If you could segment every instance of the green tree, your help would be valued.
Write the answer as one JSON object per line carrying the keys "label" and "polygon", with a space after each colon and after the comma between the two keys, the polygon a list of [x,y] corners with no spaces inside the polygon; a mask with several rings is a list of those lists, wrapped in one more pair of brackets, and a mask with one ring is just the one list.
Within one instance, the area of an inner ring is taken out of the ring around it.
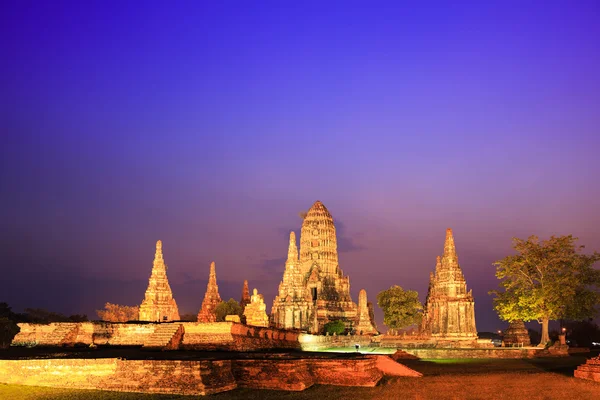
{"label": "green tree", "polygon": [[221,322],[225,321],[225,317],[228,315],[239,315],[241,320],[243,316],[243,309],[237,301],[232,298],[230,298],[227,302],[223,301],[217,305],[215,309],[216,319],[217,322]]}
{"label": "green tree", "polygon": [[324,332],[326,333],[339,335],[345,332],[346,327],[343,321],[337,320],[336,321],[332,321],[328,322],[324,325]]}
{"label": "green tree", "polygon": [[489,293],[495,295],[494,307],[501,319],[508,321],[520,319],[526,321],[537,320],[542,326],[542,335],[540,345],[545,345],[549,340],[548,323],[552,320],[562,319],[579,320],[594,317],[597,312],[596,308],[600,300],[598,289],[600,285],[600,272],[592,267],[600,258],[600,254],[596,252],[590,255],[581,254],[582,246],[576,246],[577,238],[569,235],[559,237],[551,236],[549,240],[540,241],[537,236],[532,236],[525,240],[513,238],[513,246],[518,254],[505,257],[493,264],[496,268],[496,276],[500,281],[500,289]]}
{"label": "green tree", "polygon": [[0,348],[5,349],[9,347],[14,337],[21,329],[11,320],[5,317],[0,317]]}
{"label": "green tree", "polygon": [[102,321],[113,322],[120,322],[135,321],[139,319],[139,306],[128,306],[115,304],[107,302],[103,310],[97,310],[96,312],[99,317]]}
{"label": "green tree", "polygon": [[384,324],[392,329],[399,329],[414,325],[418,325],[422,317],[423,306],[419,299],[417,292],[412,290],[405,290],[399,286],[395,285],[381,292],[377,296],[377,304],[383,310],[384,316]]}

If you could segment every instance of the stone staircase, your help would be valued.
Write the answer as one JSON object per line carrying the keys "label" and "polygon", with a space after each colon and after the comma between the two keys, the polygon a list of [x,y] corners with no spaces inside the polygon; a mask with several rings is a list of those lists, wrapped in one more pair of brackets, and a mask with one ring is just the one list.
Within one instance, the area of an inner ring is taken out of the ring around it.
{"label": "stone staircase", "polygon": [[162,323],[157,326],[154,332],[144,343],[142,348],[149,350],[177,350],[182,341],[183,337],[184,329],[182,324],[170,323]]}
{"label": "stone staircase", "polygon": [[79,325],[76,323],[57,323],[55,329],[49,334],[44,336],[37,342],[37,346],[64,346],[73,345],[78,333]]}

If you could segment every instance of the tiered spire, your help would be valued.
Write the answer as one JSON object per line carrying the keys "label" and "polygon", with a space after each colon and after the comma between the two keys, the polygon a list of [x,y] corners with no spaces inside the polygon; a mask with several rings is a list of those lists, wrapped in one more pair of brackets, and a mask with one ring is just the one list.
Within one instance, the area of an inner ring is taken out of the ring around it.
{"label": "tiered spire", "polygon": [[430,274],[430,282],[421,330],[422,334],[444,337],[476,337],[476,332],[474,312],[474,300],[471,292],[467,290],[466,282],[458,261],[452,229],[447,228],[443,256],[436,258],[435,274]]}
{"label": "tiered spire", "polygon": [[251,302],[251,298],[249,292],[248,280],[245,280],[244,281],[240,305],[242,307],[242,311],[244,310],[247,305]]}
{"label": "tiered spire", "polygon": [[295,232],[290,232],[288,251],[283,278],[279,286],[278,294],[274,300],[271,315],[273,324],[278,328],[291,329],[303,329],[312,332],[321,332],[324,325],[331,320],[342,320],[349,329],[358,321],[358,306],[351,300],[349,278],[343,275],[338,263],[336,231],[332,215],[321,201],[316,201],[304,216],[300,232],[299,248],[297,245]]}
{"label": "tiered spire", "polygon": [[338,269],[338,258],[336,232],[333,218],[331,214],[321,201],[316,201],[308,211],[302,223],[300,238],[300,263],[307,268],[303,272],[308,273],[310,268],[316,263],[323,274],[339,276],[341,273]]}
{"label": "tiered spire", "polygon": [[444,247],[443,260],[443,264],[446,266],[454,265],[458,266],[458,259],[455,246],[452,229],[448,228],[446,231],[446,235]]}
{"label": "tiered spire", "polygon": [[218,286],[216,280],[216,269],[215,264],[213,261],[210,266],[209,279],[205,296],[203,301],[202,306],[198,314],[198,322],[216,322],[216,318],[215,309],[218,304],[222,301],[218,291]]}
{"label": "tiered spire", "polygon": [[167,267],[164,262],[162,250],[162,243],[159,239],[156,243],[156,248],[154,261],[148,287],[145,293],[145,298],[140,306],[139,317],[140,321],[166,321],[179,320],[179,316],[178,309],[169,284],[166,273]]}

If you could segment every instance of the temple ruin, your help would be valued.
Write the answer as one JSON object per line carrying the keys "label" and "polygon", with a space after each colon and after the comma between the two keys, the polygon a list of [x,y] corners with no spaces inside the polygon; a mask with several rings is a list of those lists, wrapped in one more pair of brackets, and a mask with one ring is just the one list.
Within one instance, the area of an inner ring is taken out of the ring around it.
{"label": "temple ruin", "polygon": [[242,311],[244,310],[247,305],[251,303],[251,298],[249,292],[248,280],[244,280],[241,299],[240,302],[240,306],[242,307]]}
{"label": "temple ruin", "polygon": [[358,323],[355,328],[357,333],[362,335],[379,334],[375,327],[372,321],[368,305],[367,298],[367,294],[365,290],[361,289],[359,293],[358,302]]}
{"label": "temple ruin", "polygon": [[198,322],[216,322],[216,317],[215,310],[218,304],[222,301],[218,290],[218,286],[216,280],[216,269],[215,264],[213,261],[210,266],[209,278],[205,294],[200,311],[199,311],[197,319]]}
{"label": "temple ruin", "polygon": [[283,276],[278,293],[273,303],[271,318],[274,326],[285,329],[300,329],[319,334],[327,322],[337,320],[343,321],[348,329],[353,329],[359,322],[358,306],[351,300],[349,278],[345,276],[339,266],[335,225],[332,217],[327,209],[320,201],[316,201],[304,217],[300,235],[300,251],[298,251],[295,233],[290,233],[287,259]]}
{"label": "temple ruin", "polygon": [[447,228],[443,256],[437,258],[435,273],[430,273],[430,283],[421,328],[421,335],[428,336],[440,339],[477,339],[474,310],[474,301],[471,290],[467,292],[466,281],[459,265],[452,230]]}
{"label": "temple ruin", "polygon": [[179,320],[180,318],[177,305],[173,296],[166,274],[167,266],[164,261],[162,251],[162,243],[159,239],[156,244],[156,251],[148,287],[145,293],[145,297],[139,309],[139,321],[146,321],[161,322]]}

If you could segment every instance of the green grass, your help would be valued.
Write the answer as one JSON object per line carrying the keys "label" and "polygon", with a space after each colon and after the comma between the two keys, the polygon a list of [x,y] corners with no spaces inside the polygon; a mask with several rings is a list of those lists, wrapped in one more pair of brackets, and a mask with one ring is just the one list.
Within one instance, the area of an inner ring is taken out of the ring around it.
{"label": "green grass", "polygon": [[[491,359],[445,360],[403,360],[404,364],[423,373],[424,378],[385,378],[375,388],[323,386],[316,385],[302,392],[289,392],[240,389],[208,397],[217,400],[242,399],[246,400],[261,399],[271,400],[322,399],[449,399],[507,399],[511,400],[526,399],[589,399],[600,398],[600,383],[573,378],[573,370],[580,364],[585,363],[586,357],[571,357],[550,359],[496,360]],[[170,399],[189,399],[195,397],[183,396],[125,393],[84,390],[75,390],[9,385],[0,385],[0,400],[55,399],[79,400],[122,399],[129,400]]]}

